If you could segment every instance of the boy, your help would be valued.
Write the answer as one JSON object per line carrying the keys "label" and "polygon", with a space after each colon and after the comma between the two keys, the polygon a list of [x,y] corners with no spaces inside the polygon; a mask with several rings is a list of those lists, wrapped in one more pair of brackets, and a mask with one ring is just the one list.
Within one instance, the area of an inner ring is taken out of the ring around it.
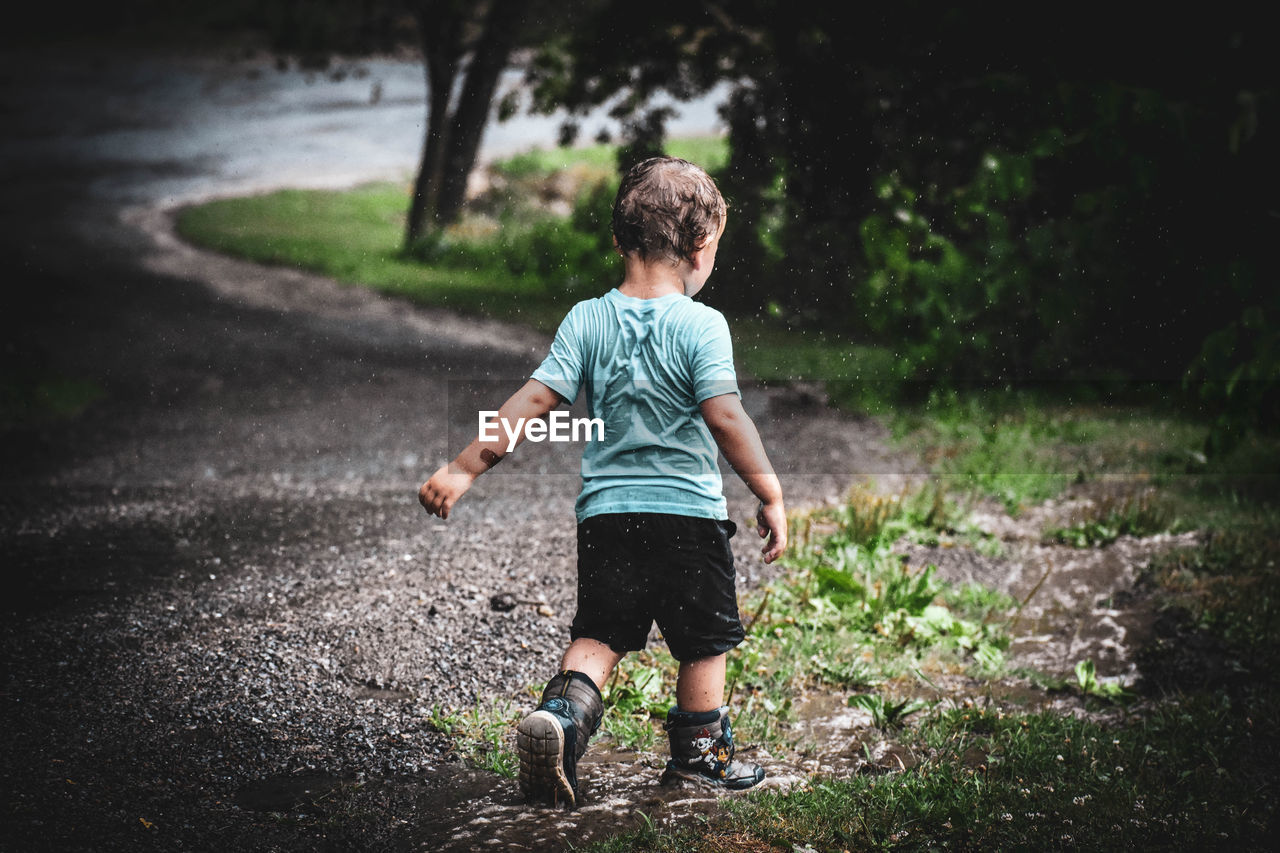
{"label": "boy", "polygon": [[[787,544],[787,525],[781,489],[752,422],[741,406],[727,325],[719,311],[691,300],[711,275],[727,212],[723,197],[704,170],[682,160],[658,156],[634,166],[622,180],[613,209],[614,242],[625,263],[624,281],[605,296],[578,303],[563,320],[545,361],[498,412],[509,425],[542,417],[585,390],[590,417],[605,421],[603,440],[586,442],[582,459],[582,489],[576,505],[578,525],[578,608],[559,673],[547,685],[539,705],[518,727],[519,783],[527,799],[577,804],[576,764],[604,714],[600,690],[625,652],[642,649],[655,619],[679,667],[675,700],[666,723],[671,755],[661,782],[687,778],[733,789],[752,787],[765,777],[759,765],[735,760],[732,731],[724,700],[725,654],[744,638],[737,608],[730,538],[736,529],[728,517],[716,460],[716,445],[761,503],[756,518],[766,563],[779,558]],[[480,436],[420,488],[419,500],[428,511],[444,519],[475,478],[503,459],[509,442]]]}

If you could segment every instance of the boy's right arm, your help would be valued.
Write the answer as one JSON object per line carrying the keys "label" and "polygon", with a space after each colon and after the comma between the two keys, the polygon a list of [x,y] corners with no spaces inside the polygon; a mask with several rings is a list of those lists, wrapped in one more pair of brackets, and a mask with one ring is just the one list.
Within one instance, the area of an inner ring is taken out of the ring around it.
{"label": "boy's right arm", "polygon": [[754,424],[743,408],[739,397],[735,394],[723,394],[706,399],[699,405],[703,418],[728,462],[762,504],[757,516],[758,532],[761,537],[769,537],[762,551],[766,563],[773,562],[782,554],[787,545],[788,529],[780,482],[773,470]]}
{"label": "boy's right arm", "polygon": [[[508,439],[502,435],[502,430],[496,430],[497,438],[485,441],[478,435],[452,462],[438,469],[419,490],[419,501],[426,511],[446,520],[451,509],[470,487],[477,477],[495,465],[506,455]],[[511,424],[543,418],[561,403],[559,395],[541,382],[531,379],[505,402],[498,412],[498,420]],[[525,437],[522,429],[516,439],[517,445]]]}

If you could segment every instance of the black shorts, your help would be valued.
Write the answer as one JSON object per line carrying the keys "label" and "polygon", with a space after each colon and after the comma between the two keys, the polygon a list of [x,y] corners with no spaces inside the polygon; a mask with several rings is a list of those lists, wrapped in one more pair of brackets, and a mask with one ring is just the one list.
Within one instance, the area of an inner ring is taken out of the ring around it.
{"label": "black shorts", "polygon": [[722,654],[739,644],[744,636],[737,606],[734,563],[729,541],[737,530],[733,522],[662,513],[620,513],[591,516],[578,525],[578,607],[571,628],[571,637],[599,640],[619,653],[644,649],[651,626],[655,620],[674,658],[683,662]]}

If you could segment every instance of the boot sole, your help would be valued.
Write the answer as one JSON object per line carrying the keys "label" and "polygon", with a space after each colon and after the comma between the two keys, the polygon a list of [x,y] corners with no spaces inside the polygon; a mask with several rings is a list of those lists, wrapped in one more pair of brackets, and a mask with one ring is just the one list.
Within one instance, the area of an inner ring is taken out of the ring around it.
{"label": "boot sole", "polygon": [[763,780],[763,775],[758,778],[743,779],[736,781],[729,781],[713,778],[693,770],[687,770],[669,765],[664,770],[659,781],[660,785],[666,786],[683,782],[687,782],[711,789],[734,790],[743,790],[753,787]]}
{"label": "boot sole", "polygon": [[564,770],[565,737],[559,721],[547,711],[534,711],[522,720],[517,729],[516,744],[520,763],[518,780],[520,788],[527,801],[540,801],[554,806],[564,803],[571,807],[577,805],[573,787]]}

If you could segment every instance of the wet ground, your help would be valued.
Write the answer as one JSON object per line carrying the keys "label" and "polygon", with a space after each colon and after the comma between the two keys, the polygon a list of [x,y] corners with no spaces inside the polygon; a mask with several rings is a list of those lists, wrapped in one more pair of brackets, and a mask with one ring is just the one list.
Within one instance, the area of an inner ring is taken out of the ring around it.
{"label": "wet ground", "polygon": [[[590,801],[575,813],[524,810],[510,781],[460,765],[429,720],[434,707],[453,712],[495,700],[532,704],[525,690],[554,671],[572,612],[574,451],[532,444],[477,486],[447,525],[424,517],[415,488],[455,448],[480,406],[525,377],[548,342],[524,330],[419,310],[290,269],[266,269],[196,251],[173,238],[169,213],[184,200],[287,183],[342,183],[406,171],[417,151],[416,67],[387,63],[321,88],[299,76],[276,77],[265,59],[142,57],[91,51],[73,57],[8,54],[3,60],[4,150],[5,379],[11,388],[89,386],[98,394],[77,416],[28,421],[4,433],[0,536],[4,565],[0,703],[3,849],[549,849],[618,831],[646,820],[687,820],[716,808],[713,794],[655,785],[661,756],[595,750],[582,771]],[[1053,669],[1095,652],[1105,674],[1131,676],[1134,618],[1116,602],[1151,543],[1124,543],[1093,553],[1046,547],[1013,531],[1005,559],[922,553],[950,577],[972,576],[1029,599],[1019,654]],[[878,424],[830,411],[805,390],[757,387],[744,377],[746,401],[778,466],[793,507],[836,500],[851,483],[872,480],[888,488],[921,471],[888,449]],[[838,699],[815,697],[800,717],[813,745],[797,755],[753,755],[771,768],[771,785],[792,785],[814,771],[845,773],[905,766],[905,758]],[[770,577],[745,534],[734,541],[744,588]],[[754,503],[730,475],[728,495],[734,517],[748,516]],[[503,612],[489,602],[504,592],[525,603]]]}

